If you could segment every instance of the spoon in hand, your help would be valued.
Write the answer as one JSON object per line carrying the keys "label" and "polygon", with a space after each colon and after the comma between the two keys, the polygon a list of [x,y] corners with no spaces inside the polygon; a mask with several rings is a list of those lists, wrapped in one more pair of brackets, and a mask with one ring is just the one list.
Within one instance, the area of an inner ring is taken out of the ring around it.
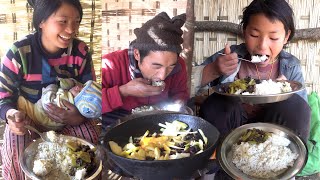
{"label": "spoon in hand", "polygon": [[[250,60],[241,58],[238,57],[239,60],[246,61],[251,63],[255,63],[253,64],[263,62],[269,58],[265,55],[260,57],[261,56],[255,55],[257,56],[251,56],[255,59],[254,60]],[[220,52],[217,54],[225,56],[227,54],[221,53]]]}
{"label": "spoon in hand", "polygon": [[[48,136],[47,137],[48,133],[46,132],[42,133],[32,126],[28,125],[23,126],[27,129],[32,131],[36,133],[40,136],[40,138],[47,142],[52,142]],[[10,115],[7,117],[14,121],[15,117],[14,119],[14,116]]]}
{"label": "spoon in hand", "polygon": [[23,126],[27,129],[32,131],[38,134],[41,138],[43,140],[47,142],[52,142],[48,136],[48,132],[44,132],[42,133],[32,126],[28,125]]}
{"label": "spoon in hand", "polygon": [[[246,61],[252,63],[254,63],[250,60],[241,58],[238,57],[239,60]],[[228,54],[220,53],[221,52],[217,53],[220,55],[223,55],[224,56]]]}

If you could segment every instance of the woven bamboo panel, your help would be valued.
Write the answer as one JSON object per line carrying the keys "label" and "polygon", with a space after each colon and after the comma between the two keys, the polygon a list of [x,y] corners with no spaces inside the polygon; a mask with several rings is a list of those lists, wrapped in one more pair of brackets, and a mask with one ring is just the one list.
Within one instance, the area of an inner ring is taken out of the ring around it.
{"label": "woven bamboo panel", "polygon": [[[22,38],[33,31],[32,22],[32,8],[28,5],[27,0],[0,0],[0,43],[0,56],[3,57],[14,42]],[[93,53],[92,55],[95,69],[98,81],[101,81],[101,15],[101,4],[100,0],[81,0],[82,5],[84,14],[80,27],[79,34],[79,38],[87,43]]]}
{"label": "woven bamboo panel", "polygon": [[167,12],[170,17],[186,12],[186,4],[187,0],[162,0],[158,1],[152,0],[138,0],[134,1],[130,0],[102,0],[102,41],[102,54],[109,53],[116,50],[128,48],[130,42],[136,38],[133,32],[134,29],[140,27],[145,22],[153,17],[157,14],[163,11]]}
{"label": "woven bamboo panel", "polygon": [[[320,39],[312,41],[301,40],[296,42],[291,42],[286,50],[294,55],[301,60],[301,64],[305,79],[308,92],[315,91],[319,93],[320,89],[319,73],[320,71]],[[197,21],[224,21],[238,23],[241,21],[242,9],[249,4],[252,0],[195,0],[195,16]],[[223,49],[226,43],[233,44],[238,44],[244,41],[241,38],[229,33],[219,32],[195,32],[193,62],[194,65],[201,64],[205,58],[211,55],[217,51]],[[320,0],[310,0],[306,1],[298,0],[287,0],[294,10],[295,16],[295,23],[297,29],[311,28],[320,27]]]}
{"label": "woven bamboo panel", "polygon": [[102,34],[101,13],[101,1],[99,0],[81,0],[84,15],[80,26],[79,34],[79,38],[86,42],[89,46],[92,52],[92,56],[95,70],[97,77],[97,81],[100,82],[101,80],[101,38]]}

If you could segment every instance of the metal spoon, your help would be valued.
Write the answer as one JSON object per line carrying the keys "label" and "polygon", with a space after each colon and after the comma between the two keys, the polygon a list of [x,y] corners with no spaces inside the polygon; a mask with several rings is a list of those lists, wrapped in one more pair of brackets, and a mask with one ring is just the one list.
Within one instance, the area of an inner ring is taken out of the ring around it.
{"label": "metal spoon", "polygon": [[[32,126],[28,125],[23,126],[27,129],[32,131],[38,134],[41,138],[42,139],[47,142],[53,142],[48,138],[47,133],[47,132],[42,133]],[[15,117],[14,119],[14,116],[10,115],[7,117],[14,121]]]}
{"label": "metal spoon", "polygon": [[[251,63],[255,63],[257,62],[252,62],[251,60],[240,58],[238,57],[239,60],[246,61]],[[220,53],[217,54],[225,56],[226,54],[218,52]]]}
{"label": "metal spoon", "polygon": [[27,129],[32,131],[38,134],[41,138],[43,140],[47,142],[53,142],[48,138],[47,133],[48,132],[44,132],[42,133],[32,126],[28,125],[23,126],[26,128],[27,128]]}

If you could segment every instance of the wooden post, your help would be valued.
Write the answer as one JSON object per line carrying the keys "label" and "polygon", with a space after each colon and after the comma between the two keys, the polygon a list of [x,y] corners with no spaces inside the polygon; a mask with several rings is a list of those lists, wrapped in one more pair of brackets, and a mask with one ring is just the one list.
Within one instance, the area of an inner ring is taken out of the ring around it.
{"label": "wooden post", "polygon": [[192,61],[193,56],[194,36],[194,24],[195,20],[194,15],[194,0],[187,0],[186,14],[186,18],[185,27],[183,35],[184,42],[183,43],[183,50],[181,54],[182,56],[185,60],[187,66],[188,78],[188,87],[191,92],[191,81]]}

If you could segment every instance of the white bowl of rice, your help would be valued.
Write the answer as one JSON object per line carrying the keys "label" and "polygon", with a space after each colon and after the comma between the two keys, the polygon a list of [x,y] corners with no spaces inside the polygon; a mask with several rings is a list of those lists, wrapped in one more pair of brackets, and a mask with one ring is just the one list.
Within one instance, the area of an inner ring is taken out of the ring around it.
{"label": "white bowl of rice", "polygon": [[[291,130],[279,125],[268,123],[251,123],[239,127],[232,131],[223,141],[217,153],[217,157],[221,166],[226,173],[233,178],[236,179],[248,180],[271,179],[287,180],[295,176],[305,165],[307,158],[307,150],[305,145],[299,137],[294,134]],[[256,129],[261,130],[264,132],[270,133],[270,137],[262,143],[257,143],[239,142],[240,137],[246,133],[248,129]]]}

